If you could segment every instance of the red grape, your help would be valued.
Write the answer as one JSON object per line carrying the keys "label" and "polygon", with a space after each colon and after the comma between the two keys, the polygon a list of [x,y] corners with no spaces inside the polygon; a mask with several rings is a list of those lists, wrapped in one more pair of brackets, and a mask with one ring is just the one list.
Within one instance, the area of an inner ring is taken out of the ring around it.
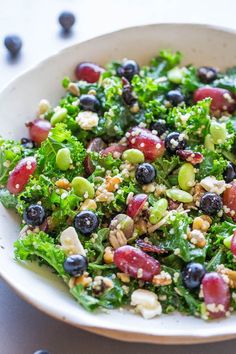
{"label": "red grape", "polygon": [[[99,152],[106,147],[106,145],[104,141],[100,138],[96,138],[92,140],[91,141],[87,148],[87,152]],[[92,163],[89,155],[87,155],[84,161],[84,166],[87,174],[90,175],[94,172],[95,168]]]}
{"label": "red grape", "polygon": [[147,195],[145,194],[137,194],[131,199],[128,205],[127,211],[127,215],[131,217],[132,218],[134,218],[140,214],[143,209],[145,204],[147,200]]}
{"label": "red grape", "polygon": [[115,145],[112,145],[108,147],[101,151],[101,155],[103,156],[107,156],[109,154],[113,154],[111,155],[115,158],[120,158],[120,157],[122,154],[127,148],[128,147],[121,145],[117,144],[113,144]]}
{"label": "red grape", "polygon": [[152,281],[154,275],[159,274],[161,269],[159,261],[148,255],[139,249],[128,245],[119,248],[115,250],[114,255],[114,262],[117,267],[123,272],[128,274],[133,277],[146,281]]}
{"label": "red grape", "polygon": [[226,189],[223,194],[223,205],[229,209],[229,211],[226,211],[226,215],[230,217],[236,222],[236,182],[232,182],[230,188],[226,188]]}
{"label": "red grape", "polygon": [[29,133],[31,140],[38,144],[40,144],[45,140],[47,139],[49,132],[51,128],[51,123],[48,121],[44,119],[35,119],[35,120],[25,125],[28,127],[29,127]]}
{"label": "red grape", "polygon": [[94,63],[88,62],[80,62],[76,67],[75,71],[75,75],[78,80],[81,80],[86,81],[90,83],[94,83],[98,81],[101,73],[104,72],[104,68],[101,67]]}
{"label": "red grape", "polygon": [[198,89],[194,92],[194,100],[195,102],[200,101],[208,97],[212,98],[211,105],[211,110],[214,111],[224,111],[233,112],[235,109],[235,101],[231,92],[225,89],[220,88],[216,88],[205,86],[207,87],[202,87]]}
{"label": "red grape", "polygon": [[27,157],[21,160],[20,160],[11,173],[8,179],[7,186],[7,188],[11,194],[16,194],[20,193],[28,182],[30,178],[30,177],[34,172],[36,168],[37,164],[36,163],[36,159],[33,157]]}
{"label": "red grape", "polygon": [[230,293],[229,288],[222,276],[215,272],[210,272],[205,275],[202,281],[203,293],[204,297],[204,301],[207,307],[207,311],[209,312],[211,318],[217,318],[224,317],[226,313],[229,309],[230,303]]}
{"label": "red grape", "polygon": [[134,128],[133,128],[129,131],[129,135],[127,139],[129,148],[133,148],[138,149],[144,153],[145,159],[152,162],[163,155],[165,150],[164,143],[159,137],[153,134],[149,130],[137,127]]}

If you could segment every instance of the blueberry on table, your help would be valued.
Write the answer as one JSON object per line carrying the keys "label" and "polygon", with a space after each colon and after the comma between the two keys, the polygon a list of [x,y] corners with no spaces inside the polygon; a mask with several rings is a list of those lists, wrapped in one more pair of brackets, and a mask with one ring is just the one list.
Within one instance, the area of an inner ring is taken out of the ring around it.
{"label": "blueberry on table", "polygon": [[63,11],[59,16],[58,20],[64,31],[69,31],[71,29],[75,22],[75,17],[73,13],[68,11]]}
{"label": "blueberry on table", "polygon": [[216,69],[212,67],[208,67],[204,66],[205,67],[199,67],[197,73],[198,76],[200,81],[207,84],[212,82],[213,81],[217,78],[217,71]]}
{"label": "blueberry on table", "polygon": [[170,102],[172,106],[176,106],[183,102],[184,102],[184,97],[182,93],[178,90],[170,90],[166,95],[166,100]]}
{"label": "blueberry on table", "polygon": [[50,352],[46,350],[37,350],[37,351],[32,354],[50,354]]}
{"label": "blueberry on table", "polygon": [[172,132],[167,135],[165,139],[165,146],[166,148],[169,153],[176,153],[177,150],[184,150],[187,144],[186,140],[183,135],[177,132]]}
{"label": "blueberry on table", "polygon": [[215,193],[208,192],[203,195],[200,200],[200,210],[201,210],[206,214],[210,216],[215,216],[222,209],[223,205],[222,201],[220,196]]}
{"label": "blueberry on table", "polygon": [[98,112],[100,108],[100,103],[99,101],[94,95],[90,94],[82,94],[80,98],[80,108],[85,111],[87,111]]}
{"label": "blueberry on table", "polygon": [[63,265],[65,272],[66,272],[72,276],[76,277],[77,276],[82,275],[85,270],[87,269],[88,263],[86,257],[82,256],[84,255],[77,254],[76,255],[72,255],[66,258]]}
{"label": "blueberry on table", "polygon": [[154,181],[156,176],[156,170],[154,166],[148,163],[145,163],[141,164],[136,168],[135,177],[138,183],[142,185],[148,184]]}
{"label": "blueberry on table", "polygon": [[182,274],[182,279],[183,283],[186,288],[191,290],[194,289],[199,288],[201,284],[201,282],[203,278],[206,273],[206,271],[205,267],[201,264],[192,262],[192,263],[187,264],[185,268],[183,269]]}
{"label": "blueberry on table", "polygon": [[85,235],[89,235],[97,229],[99,222],[97,215],[93,212],[88,210],[84,211],[82,211],[75,216],[74,222],[74,226],[76,230],[80,233]]}
{"label": "blueberry on table", "polygon": [[123,76],[124,77],[128,80],[131,81],[133,77],[135,74],[139,74],[139,65],[133,60],[127,60],[119,67],[118,67],[117,71],[117,75],[121,77]]}
{"label": "blueberry on table", "polygon": [[5,37],[4,42],[5,47],[6,47],[12,56],[16,56],[19,52],[21,49],[22,45],[22,41],[20,37],[16,35],[9,35]]}
{"label": "blueberry on table", "polygon": [[26,223],[27,224],[33,226],[40,226],[44,221],[46,216],[45,211],[42,205],[36,204],[32,204],[25,210],[23,214],[23,218]]}
{"label": "blueberry on table", "polygon": [[167,130],[167,128],[166,121],[162,119],[158,119],[156,122],[152,123],[151,127],[151,131],[155,130],[156,131],[158,136],[160,136],[164,134]]}
{"label": "blueberry on table", "polygon": [[224,172],[223,176],[226,183],[229,183],[233,181],[236,177],[236,167],[233,163],[229,162]]}

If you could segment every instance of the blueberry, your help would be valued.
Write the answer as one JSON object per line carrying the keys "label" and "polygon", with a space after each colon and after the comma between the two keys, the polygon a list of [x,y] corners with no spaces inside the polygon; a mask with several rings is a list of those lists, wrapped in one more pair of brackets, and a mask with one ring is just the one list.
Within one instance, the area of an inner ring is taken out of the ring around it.
{"label": "blueberry", "polygon": [[37,350],[37,351],[33,353],[35,354],[50,354],[50,352],[46,350]]}
{"label": "blueberry", "polygon": [[133,60],[127,60],[119,67],[118,67],[117,71],[117,75],[122,77],[122,76],[126,78],[127,80],[131,81],[132,79],[135,74],[139,74],[139,65]]}
{"label": "blueberry", "polygon": [[229,183],[236,178],[236,167],[233,163],[229,162],[224,172],[224,179],[226,183]]}
{"label": "blueberry", "polygon": [[88,94],[84,94],[80,96],[80,108],[85,111],[89,111],[98,112],[100,108],[100,103],[98,99],[93,95]]}
{"label": "blueberry", "polygon": [[165,146],[168,152],[170,153],[174,153],[178,150],[183,150],[185,149],[187,144],[186,139],[182,136],[184,135],[177,132],[172,132],[167,135],[165,139]]}
{"label": "blueberry", "polygon": [[133,95],[131,86],[127,86],[122,89],[122,97],[124,101],[128,106],[132,106],[137,100]]}
{"label": "blueberry", "polygon": [[157,135],[160,136],[164,134],[167,130],[167,128],[166,121],[162,119],[158,119],[156,122],[152,123],[151,128],[151,130],[153,130],[157,131]]}
{"label": "blueberry", "polygon": [[148,163],[144,163],[142,164],[141,164],[136,168],[135,177],[138,183],[142,185],[148,184],[154,181],[154,180],[156,176],[156,170],[154,166]]}
{"label": "blueberry", "polygon": [[182,93],[178,90],[173,90],[169,91],[166,95],[166,100],[170,102],[173,105],[171,106],[176,106],[181,103],[184,102],[184,97]]}
{"label": "blueberry", "polygon": [[65,11],[61,13],[58,19],[58,20],[60,24],[64,30],[65,31],[69,31],[74,24],[76,19],[73,13],[68,11]]}
{"label": "blueberry", "polygon": [[66,272],[72,276],[76,277],[77,276],[81,275],[87,268],[88,264],[86,257],[82,255],[78,254],[74,255],[72,255],[66,258],[63,265],[65,272]]}
{"label": "blueberry", "polygon": [[97,229],[99,222],[97,215],[94,212],[90,211],[86,210],[88,211],[82,211],[75,216],[74,223],[75,229],[82,234],[87,235],[89,235]]}
{"label": "blueberry", "polygon": [[27,148],[31,149],[35,147],[35,146],[34,142],[30,139],[26,138],[22,138],[21,141],[21,145],[25,147],[26,148]]}
{"label": "blueberry", "polygon": [[201,264],[192,262],[192,263],[187,264],[185,268],[183,269],[182,274],[182,280],[185,287],[190,290],[195,289],[200,287],[202,279],[204,276],[206,272],[206,271],[205,267]]}
{"label": "blueberry", "polygon": [[12,56],[16,56],[19,52],[21,49],[22,45],[22,41],[20,37],[16,35],[8,35],[10,36],[6,36],[4,40],[4,44],[5,46],[11,54]]}
{"label": "blueberry", "polygon": [[217,78],[217,70],[215,68],[211,67],[200,67],[197,72],[198,78],[199,76],[200,81],[207,84],[207,83],[211,83],[213,81]]}
{"label": "blueberry", "polygon": [[200,209],[206,214],[212,216],[216,215],[222,208],[223,206],[223,204],[220,196],[215,193],[208,192],[203,195],[200,200]]}
{"label": "blueberry", "polygon": [[23,218],[26,223],[27,224],[33,226],[40,226],[44,221],[46,216],[44,208],[41,205],[37,204],[32,204],[26,209],[25,210],[23,214]]}

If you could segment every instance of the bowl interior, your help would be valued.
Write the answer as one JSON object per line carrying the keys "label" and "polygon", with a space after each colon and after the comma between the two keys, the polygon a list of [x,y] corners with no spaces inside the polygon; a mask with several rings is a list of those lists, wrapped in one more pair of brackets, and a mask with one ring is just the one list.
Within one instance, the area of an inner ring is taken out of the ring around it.
{"label": "bowl interior", "polygon": [[[160,24],[126,29],[84,42],[71,47],[46,60],[8,85],[0,95],[1,136],[8,138],[19,138],[28,135],[23,123],[34,118],[38,102],[42,98],[47,98],[54,105],[64,92],[61,86],[61,81],[65,75],[73,77],[73,69],[79,61],[92,61],[104,64],[114,59],[120,59],[126,57],[135,59],[141,64],[147,63],[160,49],[166,48],[183,52],[185,64],[192,63],[196,65],[212,65],[223,69],[236,64],[236,35],[232,32],[202,25]],[[19,231],[18,218],[12,213],[0,206],[0,273],[15,289],[22,296],[37,307],[51,315],[77,326],[85,326],[89,329],[103,334],[127,340],[166,343],[197,342],[227,338],[236,335],[236,315],[224,320],[207,323],[201,320],[176,314],[164,316],[147,321],[138,316],[126,311],[101,312],[94,314],[88,313],[79,306],[69,294],[64,284],[45,267],[39,267],[35,264],[19,265],[13,258],[13,243],[16,239]]]}

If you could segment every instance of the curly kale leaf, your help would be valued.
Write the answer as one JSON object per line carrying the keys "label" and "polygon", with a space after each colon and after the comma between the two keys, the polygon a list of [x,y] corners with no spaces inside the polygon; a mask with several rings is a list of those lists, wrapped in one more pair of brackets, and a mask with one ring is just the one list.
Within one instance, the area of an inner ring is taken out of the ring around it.
{"label": "curly kale leaf", "polygon": [[209,113],[211,100],[208,98],[197,103],[197,104],[190,107],[174,107],[170,112],[167,118],[167,123],[171,126],[177,129],[178,131],[183,132],[188,136],[190,143],[202,143],[206,135],[208,134],[210,125],[210,118]]}
{"label": "curly kale leaf", "polygon": [[205,258],[205,249],[195,248],[186,238],[188,227],[191,224],[192,220],[187,214],[176,213],[170,217],[167,225],[162,228],[164,234],[163,238],[156,237],[156,235],[151,236],[151,241],[156,244],[163,248],[173,252],[177,249],[179,250],[177,256],[181,258],[184,262],[195,261],[203,262]]}
{"label": "curly kale leaf", "polygon": [[30,155],[34,154],[33,153],[32,149],[24,149],[23,146],[15,141],[11,140],[2,140],[4,139],[0,140],[0,184],[4,186],[7,182],[10,171],[14,168],[18,161],[24,157]]}
{"label": "curly kale leaf", "polygon": [[70,289],[70,293],[74,296],[80,305],[84,307],[87,311],[93,311],[99,307],[99,300],[96,298],[88,294],[87,292],[82,285],[78,285],[76,286],[75,286]]}
{"label": "curly kale leaf", "polygon": [[85,242],[84,246],[87,251],[87,256],[89,260],[89,262],[92,262],[96,264],[101,264],[102,262],[105,247],[107,246],[108,242],[109,229],[107,228],[103,228],[98,231],[96,235],[92,236],[90,240]]}
{"label": "curly kale leaf", "polygon": [[[63,176],[69,179],[71,179],[79,174],[83,174],[84,168],[83,163],[86,153],[85,149],[82,143],[74,136],[72,136],[70,131],[66,130],[66,126],[62,123],[58,123],[52,130],[48,137],[42,144],[37,153],[38,171],[46,176],[54,178],[55,174]],[[71,156],[73,163],[74,168],[66,171],[62,173],[56,165],[56,157],[58,150],[66,147],[70,150]]]}
{"label": "curly kale leaf", "polygon": [[6,209],[7,208],[13,208],[15,209],[17,205],[17,197],[9,192],[7,189],[1,189],[0,192],[0,201]]}
{"label": "curly kale leaf", "polygon": [[172,182],[171,181],[173,176],[172,174],[175,169],[180,165],[180,161],[178,156],[175,155],[168,158],[168,159],[164,157],[158,158],[154,163],[157,170],[158,171],[157,176],[156,178],[158,183],[161,184],[167,185],[169,188],[172,184]]}
{"label": "curly kale leaf", "polygon": [[196,179],[200,180],[208,176],[215,176],[218,180],[222,180],[224,171],[227,166],[228,163],[226,159],[219,153],[215,151],[210,151],[206,149],[201,149],[201,153],[203,154],[204,158],[203,162],[200,164],[199,169],[196,175]]}
{"label": "curly kale leaf", "polygon": [[57,247],[55,243],[54,244],[54,239],[50,238],[47,234],[42,231],[38,233],[31,233],[27,234],[24,238],[17,240],[14,244],[15,251],[14,249],[16,259],[24,261],[27,260],[32,260],[36,258],[44,261],[56,271],[56,273],[66,281],[69,279],[68,275],[65,271],[63,265],[66,258],[64,251]]}

